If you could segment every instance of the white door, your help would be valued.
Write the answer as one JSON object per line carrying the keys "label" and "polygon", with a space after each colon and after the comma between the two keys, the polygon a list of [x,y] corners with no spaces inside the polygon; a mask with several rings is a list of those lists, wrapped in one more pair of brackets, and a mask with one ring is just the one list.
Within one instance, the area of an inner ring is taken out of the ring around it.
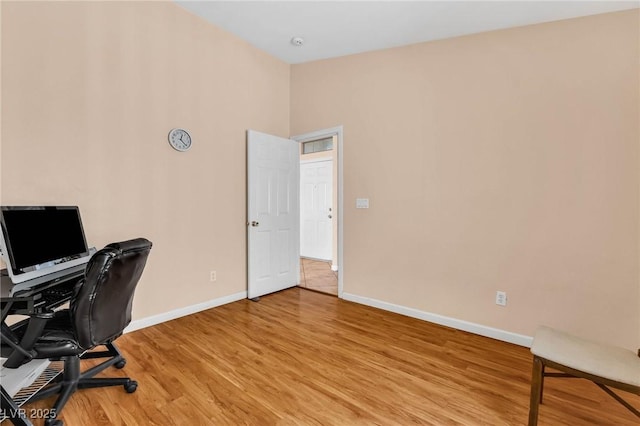
{"label": "white door", "polygon": [[300,255],[306,257],[330,261],[332,260],[333,237],[333,228],[332,224],[333,216],[332,202],[333,198],[333,161],[328,159],[323,161],[302,163],[300,167],[301,184],[300,231]]}
{"label": "white door", "polygon": [[247,144],[247,156],[248,210],[247,214],[248,230],[248,298],[253,299],[263,295],[298,285],[300,267],[299,252],[299,144],[295,141],[249,130]]}

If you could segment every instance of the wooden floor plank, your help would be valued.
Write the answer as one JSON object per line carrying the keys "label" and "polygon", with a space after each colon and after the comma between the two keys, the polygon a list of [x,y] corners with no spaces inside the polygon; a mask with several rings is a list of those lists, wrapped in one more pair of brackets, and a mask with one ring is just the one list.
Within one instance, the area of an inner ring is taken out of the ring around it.
{"label": "wooden floor plank", "polygon": [[336,271],[331,270],[331,262],[300,257],[300,264],[301,280],[299,286],[311,290],[334,295],[338,295],[338,277]]}
{"label": "wooden floor plank", "polygon": [[[102,376],[130,376],[139,382],[138,391],[129,395],[121,388],[88,389],[77,392],[61,413],[66,425],[309,425],[525,425],[527,420],[532,359],[529,349],[346,301],[316,292],[295,288],[260,298],[259,303],[243,300],[127,334],[117,340],[128,361],[124,370],[108,369]],[[539,425],[603,425],[637,426],[637,419],[589,381],[549,378],[546,382],[544,403],[541,407]],[[27,408],[45,408],[53,403],[52,398],[32,404]],[[626,394],[634,405],[640,406],[640,398]]]}

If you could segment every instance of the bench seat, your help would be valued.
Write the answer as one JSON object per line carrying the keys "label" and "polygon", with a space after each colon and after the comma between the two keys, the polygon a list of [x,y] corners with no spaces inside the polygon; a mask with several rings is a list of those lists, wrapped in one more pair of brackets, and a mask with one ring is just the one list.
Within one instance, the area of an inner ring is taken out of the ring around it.
{"label": "bench seat", "polygon": [[[609,389],[610,387],[640,395],[640,357],[630,350],[600,343],[578,337],[565,332],[541,325],[536,332],[530,352],[534,355],[529,418],[529,426],[536,426],[537,422],[539,405],[542,400],[544,377],[576,377],[591,380],[640,418],[640,412],[625,401],[618,395]],[[545,373],[546,366],[558,370],[563,373]]]}

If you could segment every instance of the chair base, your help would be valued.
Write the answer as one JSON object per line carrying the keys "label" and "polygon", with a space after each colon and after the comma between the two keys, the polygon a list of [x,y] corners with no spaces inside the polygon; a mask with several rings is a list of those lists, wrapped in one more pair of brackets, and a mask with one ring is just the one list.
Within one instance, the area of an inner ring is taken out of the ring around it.
{"label": "chair base", "polygon": [[[83,355],[63,357],[64,367],[62,375],[57,377],[55,381],[32,396],[28,403],[43,399],[55,394],[59,394],[51,410],[52,417],[45,421],[45,425],[62,425],[61,421],[57,417],[71,396],[76,390],[111,386],[123,386],[128,393],[135,392],[138,383],[128,377],[118,378],[94,378],[94,376],[111,366],[118,368],[124,367],[126,361],[114,343],[105,344],[106,351],[87,352]],[[110,358],[84,372],[80,372],[80,360],[85,359]]]}

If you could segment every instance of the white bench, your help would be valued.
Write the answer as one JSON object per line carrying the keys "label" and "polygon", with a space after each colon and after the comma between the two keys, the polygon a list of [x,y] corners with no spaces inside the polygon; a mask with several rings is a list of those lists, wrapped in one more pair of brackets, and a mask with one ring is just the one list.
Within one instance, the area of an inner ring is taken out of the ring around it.
{"label": "white bench", "polygon": [[[592,381],[637,416],[640,417],[640,412],[623,399],[609,388],[614,388],[640,395],[640,352],[636,355],[633,351],[613,346],[606,345],[577,337],[567,333],[544,326],[540,326],[536,332],[531,349],[534,356],[531,386],[529,421],[529,426],[537,426],[539,406],[542,401],[544,377],[573,377],[584,378]],[[545,371],[546,366],[561,372],[551,373]]]}

